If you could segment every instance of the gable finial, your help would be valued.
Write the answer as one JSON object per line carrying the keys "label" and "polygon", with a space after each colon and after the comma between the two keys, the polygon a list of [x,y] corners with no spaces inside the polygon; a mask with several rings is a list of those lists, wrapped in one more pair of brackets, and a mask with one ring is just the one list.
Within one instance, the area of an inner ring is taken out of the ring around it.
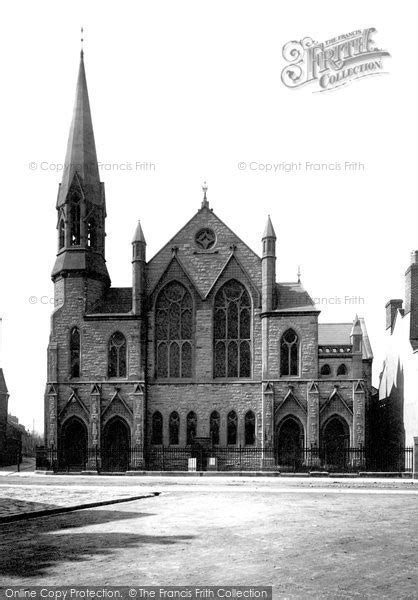
{"label": "gable finial", "polygon": [[84,55],[84,50],[83,46],[84,40],[84,34],[83,36],[84,29],[82,25],[80,32],[81,34],[81,38],[80,40],[81,44],[81,48],[80,55],[82,59]]}
{"label": "gable finial", "polygon": [[206,181],[205,180],[202,186],[202,190],[204,194],[203,196],[202,207],[202,208],[207,207],[207,208],[209,207],[209,203],[207,199],[207,194],[208,186]]}

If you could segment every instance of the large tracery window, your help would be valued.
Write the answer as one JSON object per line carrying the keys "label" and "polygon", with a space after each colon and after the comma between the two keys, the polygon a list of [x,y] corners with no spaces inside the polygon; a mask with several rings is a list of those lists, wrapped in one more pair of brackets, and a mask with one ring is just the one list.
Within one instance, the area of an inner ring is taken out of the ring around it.
{"label": "large tracery window", "polygon": [[115,332],[111,337],[109,341],[108,373],[109,377],[126,377],[126,340],[124,335],[120,332]]}
{"label": "large tracery window", "polygon": [[70,377],[80,377],[80,333],[78,327],[73,327],[70,332]]}
{"label": "large tracery window", "polygon": [[293,329],[288,329],[283,335],[281,339],[280,350],[280,354],[281,376],[297,376],[299,373],[299,339],[296,333]]}
{"label": "large tracery window", "polygon": [[183,285],[175,281],[166,285],[158,296],[156,307],[156,369],[157,377],[164,378],[190,378],[192,374],[192,299],[190,294]]}
{"label": "large tracery window", "polygon": [[251,303],[249,295],[244,286],[236,280],[230,280],[222,286],[216,295],[215,301],[214,324],[214,377],[251,377]]}

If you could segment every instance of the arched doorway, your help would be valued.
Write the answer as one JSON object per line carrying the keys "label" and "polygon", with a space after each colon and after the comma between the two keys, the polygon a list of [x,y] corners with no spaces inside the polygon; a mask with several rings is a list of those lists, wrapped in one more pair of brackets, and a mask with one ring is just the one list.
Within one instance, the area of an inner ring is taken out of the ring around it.
{"label": "arched doorway", "polygon": [[303,458],[304,434],[303,426],[297,418],[292,416],[288,416],[279,423],[276,429],[275,441],[276,463],[286,470],[295,470],[302,465]]}
{"label": "arched doorway", "polygon": [[344,469],[348,462],[349,458],[347,450],[349,446],[350,435],[348,423],[341,417],[336,415],[327,420],[322,430],[321,445],[322,463],[330,470],[335,470]]}
{"label": "arched doorway", "polygon": [[104,426],[102,441],[102,471],[116,471],[120,472],[128,470],[129,466],[130,434],[129,427],[125,421],[119,417],[114,417]]}
{"label": "arched doorway", "polygon": [[70,417],[62,426],[60,440],[59,469],[74,470],[82,470],[86,468],[87,458],[87,443],[88,435],[86,426],[78,417]]}

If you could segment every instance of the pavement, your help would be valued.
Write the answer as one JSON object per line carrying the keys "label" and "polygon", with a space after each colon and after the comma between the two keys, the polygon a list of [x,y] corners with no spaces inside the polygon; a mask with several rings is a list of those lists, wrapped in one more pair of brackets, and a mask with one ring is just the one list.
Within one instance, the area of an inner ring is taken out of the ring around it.
{"label": "pavement", "polygon": [[0,476],[8,476],[13,475],[20,472],[26,472],[34,475],[35,469],[35,458],[29,457],[23,457],[22,462],[19,467],[16,465],[0,466]]}
{"label": "pavement", "polygon": [[163,492],[192,492],[196,493],[233,491],[239,493],[290,493],[296,490],[300,493],[309,493],[386,494],[418,495],[418,480],[402,479],[319,478],[294,477],[290,478],[249,477],[232,475],[227,478],[223,476],[206,478],[175,476],[145,476],[137,477],[115,476],[59,475],[41,475],[24,469],[21,473],[11,472],[5,477],[0,478],[0,522],[20,516],[24,518],[31,514],[64,511],[73,507],[79,509],[85,506],[99,505],[105,503],[118,502]]}

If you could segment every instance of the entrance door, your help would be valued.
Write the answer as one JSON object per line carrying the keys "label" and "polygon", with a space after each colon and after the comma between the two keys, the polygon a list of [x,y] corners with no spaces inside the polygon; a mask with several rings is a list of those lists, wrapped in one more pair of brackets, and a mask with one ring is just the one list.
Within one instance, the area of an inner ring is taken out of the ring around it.
{"label": "entrance door", "polygon": [[336,417],[332,417],[325,425],[322,434],[322,441],[321,445],[322,455],[322,461],[327,468],[333,470],[342,470],[347,466],[348,460],[347,450],[349,446],[349,428],[347,423],[342,418]]}
{"label": "entrance door", "polygon": [[117,417],[110,420],[106,425],[103,432],[102,455],[102,470],[107,471],[120,472],[128,470],[129,466],[130,435],[128,425],[120,418]]}
{"label": "entrance door", "polygon": [[87,429],[84,423],[76,417],[72,417],[64,423],[61,433],[61,438],[59,462],[59,468],[67,470],[81,470],[85,469],[87,461]]}
{"label": "entrance door", "polygon": [[276,431],[276,461],[278,465],[284,467],[288,470],[295,470],[301,466],[303,457],[303,428],[299,421],[292,417],[288,417],[280,423]]}

